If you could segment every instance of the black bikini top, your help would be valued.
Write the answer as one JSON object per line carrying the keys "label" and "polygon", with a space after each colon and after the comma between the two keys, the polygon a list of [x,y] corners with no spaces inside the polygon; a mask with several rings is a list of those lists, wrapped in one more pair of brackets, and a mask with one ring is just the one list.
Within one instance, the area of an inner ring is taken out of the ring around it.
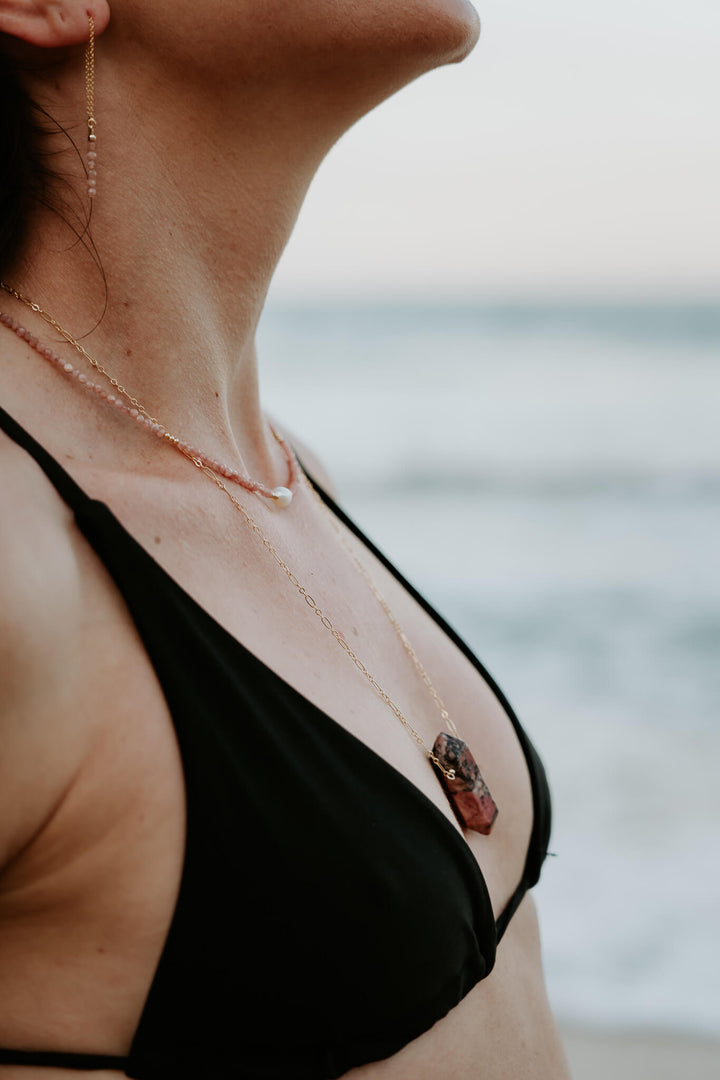
{"label": "black bikini top", "polygon": [[549,839],[551,802],[543,768],[507,699],[479,660],[322,490],[318,491],[327,505],[392,573],[472,663],[503,705],[526,757],[532,785],[534,820],[523,875],[496,924],[483,874],[461,834],[425,794],[364,743],[318,709],[247,650],[190,597],[128,533],[104,503],[89,498],[49,454],[0,409],[0,428],[31,454],[75,514],[78,526],[107,568],[127,604],[166,697],[179,742],[186,783],[187,837],[179,895],[166,941],[127,1059],[80,1054],[0,1050],[0,1064],[29,1064],[84,1069],[117,1069],[138,1080],[176,1080],[184,1075],[219,1080],[331,1080],[362,1064],[388,1057],[428,1029],[492,971],[498,943],[526,891],[537,882]]}

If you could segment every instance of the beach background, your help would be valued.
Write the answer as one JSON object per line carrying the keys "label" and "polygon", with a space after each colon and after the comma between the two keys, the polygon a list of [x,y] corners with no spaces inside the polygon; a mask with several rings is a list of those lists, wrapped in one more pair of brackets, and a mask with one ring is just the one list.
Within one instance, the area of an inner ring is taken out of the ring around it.
{"label": "beach background", "polygon": [[553,850],[537,892],[550,997],[562,1027],[575,1080],[715,1080],[720,1074],[720,432],[720,151],[716,115],[720,91],[720,5],[698,0],[674,7],[665,0],[610,0],[592,7],[567,0],[480,2],[482,41],[470,61],[423,78],[365,120],[336,147],[316,181],[275,281],[259,336],[267,408],[322,456],[350,513],[466,638],[504,688],[546,762],[555,799]]}
{"label": "beach background", "polygon": [[[720,784],[720,423],[720,307],[515,307],[303,307],[270,312],[261,337],[268,401],[278,416],[312,440],[336,481],[345,506],[479,653],[508,695],[545,760],[556,802],[552,852],[537,890],[550,998],[577,1054],[576,1080],[592,1080],[616,1035],[645,1037],[618,1044],[628,1055],[626,1072],[614,1064],[614,1076],[639,1077],[643,1046],[649,1064],[656,1049],[668,1069],[668,1034],[677,1033],[682,1053],[720,1036]],[[705,1049],[715,1066],[652,1076],[720,1076],[720,1043]]]}

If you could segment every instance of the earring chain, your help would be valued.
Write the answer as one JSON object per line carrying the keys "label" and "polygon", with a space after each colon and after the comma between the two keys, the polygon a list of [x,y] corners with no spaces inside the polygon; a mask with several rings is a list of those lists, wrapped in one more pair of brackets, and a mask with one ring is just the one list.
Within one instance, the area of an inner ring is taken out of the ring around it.
{"label": "earring chain", "polygon": [[89,26],[89,37],[86,48],[85,59],[86,99],[88,123],[88,137],[94,136],[96,127],[95,110],[95,37],[94,20],[92,16],[88,16]]}

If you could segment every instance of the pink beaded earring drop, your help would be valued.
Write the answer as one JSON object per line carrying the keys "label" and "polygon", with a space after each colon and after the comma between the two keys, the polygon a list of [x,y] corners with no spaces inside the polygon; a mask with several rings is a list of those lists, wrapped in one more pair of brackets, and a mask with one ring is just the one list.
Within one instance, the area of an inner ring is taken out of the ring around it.
{"label": "pink beaded earring drop", "polygon": [[85,53],[85,75],[88,137],[87,192],[91,201],[97,194],[97,162],[96,141],[97,143],[94,95],[95,87],[95,29],[93,17],[89,15],[89,38]]}

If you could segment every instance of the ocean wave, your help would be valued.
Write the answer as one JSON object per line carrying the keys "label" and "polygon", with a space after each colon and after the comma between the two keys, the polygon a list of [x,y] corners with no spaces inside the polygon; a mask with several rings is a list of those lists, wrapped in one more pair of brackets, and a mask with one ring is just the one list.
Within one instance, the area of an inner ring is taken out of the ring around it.
{"label": "ocean wave", "polygon": [[365,497],[371,495],[378,499],[395,498],[401,492],[404,497],[429,496],[441,493],[445,496],[463,498],[493,496],[556,500],[589,499],[642,499],[650,501],[720,502],[720,472],[695,472],[674,474],[621,470],[616,471],[548,472],[484,471],[475,469],[449,468],[446,464],[442,468],[402,466],[383,470],[375,469],[355,472],[349,463],[344,474],[344,488],[351,494]]}

